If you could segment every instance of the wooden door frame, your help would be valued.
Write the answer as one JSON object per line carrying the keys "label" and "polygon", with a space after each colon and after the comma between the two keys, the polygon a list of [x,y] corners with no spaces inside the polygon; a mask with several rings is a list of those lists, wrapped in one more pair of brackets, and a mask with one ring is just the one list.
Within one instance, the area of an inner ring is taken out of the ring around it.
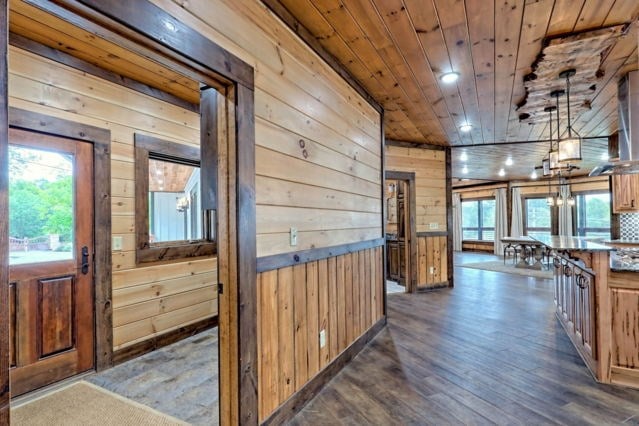
{"label": "wooden door frame", "polygon": [[416,197],[415,176],[415,172],[409,172],[385,170],[385,180],[397,180],[406,182],[408,186],[408,195],[409,199],[408,208],[408,218],[410,238],[410,242],[408,246],[409,255],[406,264],[409,272],[406,276],[406,292],[412,293],[416,291],[417,287],[417,274],[418,270],[417,266],[418,262],[417,243],[416,220]]}
{"label": "wooden door frame", "polygon": [[[220,419],[222,424],[258,424],[257,377],[256,234],[255,191],[255,129],[254,106],[254,72],[252,67],[223,48],[147,0],[123,2],[114,0],[60,0],[55,3],[43,0],[25,0],[35,6],[79,26],[95,31],[106,37],[116,36],[135,52],[143,51],[161,63],[173,65],[198,80],[203,77],[227,98],[229,131],[228,140],[230,163],[228,205],[218,207],[226,210],[229,224],[228,254],[226,259],[218,258],[228,271],[228,281],[223,283],[229,319],[220,318],[220,333],[228,332],[234,345],[229,348],[229,357],[220,357],[221,368],[230,372],[228,379],[220,376]],[[5,31],[1,42],[0,83],[1,96],[0,119],[6,123],[7,103],[7,36]],[[0,333],[0,382],[8,384],[8,336]],[[0,260],[3,266],[8,264],[7,220],[0,214]],[[0,296],[0,321],[8,318],[8,290],[8,278],[3,274],[0,282],[3,286]],[[0,423],[9,416],[9,392],[8,386],[0,388]],[[8,165],[4,159],[0,167],[0,201],[6,200]],[[8,142],[5,123],[0,140],[0,153],[4,153]],[[0,5],[6,29],[8,13],[7,0],[0,0]]]}

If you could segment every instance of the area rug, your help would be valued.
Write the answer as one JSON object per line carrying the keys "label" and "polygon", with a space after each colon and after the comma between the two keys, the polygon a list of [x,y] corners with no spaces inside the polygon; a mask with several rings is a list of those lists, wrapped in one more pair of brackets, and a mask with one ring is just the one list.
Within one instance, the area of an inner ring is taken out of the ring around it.
{"label": "area rug", "polygon": [[485,262],[467,263],[456,265],[458,266],[476,269],[507,273],[545,279],[553,279],[553,274],[551,270],[538,270],[521,268],[517,268],[513,265],[508,263],[504,264],[503,261],[489,261]]}
{"label": "area rug", "polygon": [[170,426],[177,425],[188,425],[186,423],[99,387],[85,381],[80,381],[11,409],[11,425],[49,426],[111,425],[115,426],[162,425]]}

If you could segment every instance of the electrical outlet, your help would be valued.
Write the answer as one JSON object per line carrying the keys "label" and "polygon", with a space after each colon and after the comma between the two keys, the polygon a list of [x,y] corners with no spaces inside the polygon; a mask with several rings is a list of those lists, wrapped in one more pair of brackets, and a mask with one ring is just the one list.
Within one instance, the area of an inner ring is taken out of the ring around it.
{"label": "electrical outlet", "polygon": [[431,230],[435,229],[439,229],[439,224],[437,223],[431,223],[430,222],[429,227]]}
{"label": "electrical outlet", "polygon": [[429,268],[429,272],[430,274],[434,274],[434,267],[432,266],[430,267]]}
{"label": "electrical outlet", "polygon": [[113,236],[112,239],[112,250],[117,251],[122,250],[123,241],[123,237],[121,236]]}
{"label": "electrical outlet", "polygon": [[291,227],[290,230],[290,245],[292,246],[296,246],[297,244],[297,239],[298,233],[297,228]]}
{"label": "electrical outlet", "polygon": [[319,335],[319,344],[320,348],[322,348],[326,346],[326,333],[325,329],[321,329]]}

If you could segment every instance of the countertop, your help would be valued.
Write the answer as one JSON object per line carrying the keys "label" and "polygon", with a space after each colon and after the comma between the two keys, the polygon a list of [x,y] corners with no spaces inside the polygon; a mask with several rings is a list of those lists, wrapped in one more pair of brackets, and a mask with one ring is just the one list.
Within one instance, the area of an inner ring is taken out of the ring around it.
{"label": "countertop", "polygon": [[562,236],[552,235],[554,236],[541,236],[535,237],[536,240],[552,249],[559,250],[593,251],[611,251],[615,248],[598,243],[590,242],[578,237]]}
{"label": "countertop", "polygon": [[608,240],[604,240],[600,243],[607,244],[614,244],[635,245],[639,245],[639,239],[625,239],[621,238],[623,239]]}

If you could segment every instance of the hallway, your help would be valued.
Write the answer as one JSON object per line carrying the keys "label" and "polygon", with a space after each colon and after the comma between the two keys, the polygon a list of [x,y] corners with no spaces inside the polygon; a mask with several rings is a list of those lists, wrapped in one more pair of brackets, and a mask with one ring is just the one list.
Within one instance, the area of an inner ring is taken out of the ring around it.
{"label": "hallway", "polygon": [[[598,385],[593,379],[554,316],[551,281],[455,266],[455,289],[419,294],[394,294],[388,296],[388,327],[315,397],[293,421],[297,424],[620,424],[639,424],[639,392],[614,386]],[[491,256],[455,253],[455,264],[486,259]]]}

